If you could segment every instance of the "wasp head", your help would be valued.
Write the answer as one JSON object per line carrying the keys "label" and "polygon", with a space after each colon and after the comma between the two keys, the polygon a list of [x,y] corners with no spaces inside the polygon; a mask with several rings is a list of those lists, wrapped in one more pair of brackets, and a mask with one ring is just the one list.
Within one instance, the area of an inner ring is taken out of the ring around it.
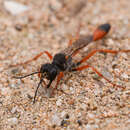
{"label": "wasp head", "polygon": [[52,64],[48,63],[47,64],[43,64],[40,69],[40,71],[43,76],[44,77],[51,81],[52,81],[56,78],[57,74],[57,70],[58,71],[56,66]]}

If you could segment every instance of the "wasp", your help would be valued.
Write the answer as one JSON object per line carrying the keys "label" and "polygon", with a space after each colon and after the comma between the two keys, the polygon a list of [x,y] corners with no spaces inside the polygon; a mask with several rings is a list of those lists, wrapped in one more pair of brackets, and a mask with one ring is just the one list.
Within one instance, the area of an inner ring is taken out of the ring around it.
{"label": "wasp", "polygon": [[120,51],[115,50],[101,49],[96,49],[92,51],[86,56],[84,58],[77,62],[76,63],[72,60],[74,56],[76,56],[80,50],[88,45],[93,42],[102,39],[110,30],[111,26],[109,23],[105,23],[97,27],[97,28],[92,35],[88,35],[86,36],[80,37],[76,40],[74,42],[70,42],[70,45],[66,48],[60,52],[54,55],[54,57],[47,51],[42,52],[31,59],[23,63],[17,64],[12,66],[14,66],[26,64],[34,60],[38,59],[41,55],[45,53],[52,61],[51,63],[42,64],[40,70],[27,75],[18,77],[14,76],[14,78],[19,79],[25,78],[32,75],[37,74],[39,74],[40,80],[36,89],[34,97],[33,103],[35,103],[38,90],[38,89],[43,82],[45,84],[44,78],[45,80],[45,78],[50,81],[48,83],[46,86],[48,88],[50,87],[53,81],[57,78],[56,87],[55,85],[54,89],[57,89],[58,85],[60,81],[63,77],[64,76],[64,72],[69,72],[80,71],[85,69],[90,68],[98,75],[103,78],[108,82],[114,86],[121,87],[123,87],[115,84],[107,78],[100,73],[97,69],[92,66],[88,64],[87,65],[79,66],[84,62],[85,62],[92,56],[96,53],[98,52],[109,53],[115,54],[121,52],[126,52],[124,53],[130,52],[130,50],[118,50]]}

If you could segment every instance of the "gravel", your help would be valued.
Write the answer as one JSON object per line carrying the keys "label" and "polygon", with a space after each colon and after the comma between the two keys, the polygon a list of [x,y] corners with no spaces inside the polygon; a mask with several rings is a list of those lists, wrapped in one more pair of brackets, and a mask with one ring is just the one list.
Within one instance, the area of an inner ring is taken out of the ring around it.
{"label": "gravel", "polygon": [[[102,40],[96,42],[85,48],[76,56],[74,60],[78,61],[94,48],[120,50],[130,49],[130,21],[129,23],[130,16],[129,0],[109,0],[109,2],[105,0],[95,1],[97,0],[70,0],[63,1],[57,0],[41,0],[37,1],[33,0],[28,1],[26,0],[14,0],[27,9],[26,12],[23,11],[19,13],[15,11],[15,15],[8,12],[4,5],[3,0],[0,0],[0,77],[0,129],[3,130],[17,129],[26,130],[30,129],[35,130],[49,130],[54,129],[58,130],[62,129],[83,130],[116,130],[114,129],[123,130],[130,130],[129,108],[130,78],[130,53],[119,53],[115,55],[111,54],[97,53],[86,62],[92,66],[93,66],[108,78],[114,83],[126,87],[123,89],[114,87],[94,73],[90,68],[82,71],[69,74],[65,74],[65,76],[58,87],[53,96],[49,97],[48,94],[51,90],[46,90],[43,85],[39,90],[35,104],[33,104],[33,97],[39,81],[38,76],[36,75],[20,80],[12,78],[15,75],[24,75],[38,70],[42,64],[50,61],[46,55],[41,56],[38,60],[32,62],[27,65],[14,67],[9,67],[11,65],[23,62],[33,57],[40,52],[47,50],[53,55],[54,55],[64,49],[67,45],[70,39],[75,36],[80,24],[82,24],[80,34],[83,35],[91,34],[98,25],[105,23],[110,23],[112,27],[110,33]],[[61,92],[62,89],[65,93]],[[55,82],[52,85],[53,88]]]}

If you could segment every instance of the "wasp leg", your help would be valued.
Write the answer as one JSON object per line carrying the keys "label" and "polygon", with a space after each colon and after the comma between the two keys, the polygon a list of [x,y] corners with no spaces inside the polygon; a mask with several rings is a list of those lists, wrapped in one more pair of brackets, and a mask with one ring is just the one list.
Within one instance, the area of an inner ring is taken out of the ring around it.
{"label": "wasp leg", "polygon": [[85,69],[90,68],[97,74],[111,84],[115,87],[123,88],[124,90],[124,87],[120,86],[116,84],[115,84],[107,78],[100,73],[97,69],[89,65],[85,65],[77,68],[72,69],[72,71],[81,71]]}
{"label": "wasp leg", "polygon": [[22,63],[19,63],[14,65],[10,65],[10,67],[15,67],[20,65],[24,65],[29,63],[35,60],[36,60],[45,53],[49,58],[51,61],[53,57],[52,56],[48,51],[43,51],[45,52],[42,52],[37,55],[31,59],[26,61]]}
{"label": "wasp leg", "polygon": [[64,76],[63,72],[60,72],[57,78],[57,82],[53,90],[52,91],[51,95],[53,95],[55,90],[56,90],[60,81]]}
{"label": "wasp leg", "polygon": [[116,53],[122,52],[126,53],[130,52],[130,50],[118,50],[120,51],[112,50],[104,49],[100,49],[98,50],[94,50],[91,52],[85,57],[77,63],[77,66],[86,61],[96,53],[99,52],[107,53],[118,54]]}
{"label": "wasp leg", "polygon": [[74,41],[79,39],[79,35],[81,27],[82,26],[81,23],[80,23],[76,32],[76,36],[74,37],[71,36],[70,40],[69,41],[68,46],[71,46],[72,45]]}

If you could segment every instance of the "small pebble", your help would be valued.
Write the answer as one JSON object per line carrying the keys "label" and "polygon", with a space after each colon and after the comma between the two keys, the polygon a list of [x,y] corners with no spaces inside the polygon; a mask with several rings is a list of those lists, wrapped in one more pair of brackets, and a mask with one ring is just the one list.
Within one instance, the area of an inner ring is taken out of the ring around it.
{"label": "small pebble", "polygon": [[70,116],[67,114],[66,115],[66,119],[69,119]]}
{"label": "small pebble", "polygon": [[59,98],[56,102],[57,107],[58,106],[61,106],[62,104],[62,100],[60,99]]}
{"label": "small pebble", "polygon": [[52,124],[59,125],[61,124],[61,120],[58,114],[54,114],[52,117],[51,122],[52,120]]}
{"label": "small pebble", "polygon": [[125,78],[123,79],[128,79],[129,77],[127,74],[123,73],[122,75],[121,73],[121,77]]}
{"label": "small pebble", "polygon": [[22,25],[18,24],[17,25],[16,23],[15,28],[17,31],[22,31]]}
{"label": "small pebble", "polygon": [[63,110],[61,113],[61,118],[63,118],[66,114],[65,110],[64,112]]}
{"label": "small pebble", "polygon": [[93,130],[93,129],[92,125],[88,124],[86,126],[86,130]]}
{"label": "small pebble", "polygon": [[62,120],[61,122],[61,126],[66,127],[71,123],[67,120]]}
{"label": "small pebble", "polygon": [[13,114],[17,111],[17,107],[13,107],[11,110],[12,115]]}
{"label": "small pebble", "polygon": [[12,94],[11,93],[11,92],[10,88],[6,87],[8,88],[3,88],[5,87],[1,88],[1,94],[5,96]]}
{"label": "small pebble", "polygon": [[82,125],[82,121],[80,120],[77,121],[77,122],[79,125],[80,127]]}
{"label": "small pebble", "polygon": [[11,125],[15,125],[18,124],[18,119],[15,117],[8,119],[8,121]]}
{"label": "small pebble", "polygon": [[95,117],[95,115],[91,113],[88,113],[88,117],[91,119],[94,119]]}
{"label": "small pebble", "polygon": [[36,128],[32,128],[32,130],[39,130]]}
{"label": "small pebble", "polygon": [[29,10],[29,7],[28,7],[17,2],[11,1],[4,1],[4,6],[7,11],[13,15],[17,15],[26,11]]}

